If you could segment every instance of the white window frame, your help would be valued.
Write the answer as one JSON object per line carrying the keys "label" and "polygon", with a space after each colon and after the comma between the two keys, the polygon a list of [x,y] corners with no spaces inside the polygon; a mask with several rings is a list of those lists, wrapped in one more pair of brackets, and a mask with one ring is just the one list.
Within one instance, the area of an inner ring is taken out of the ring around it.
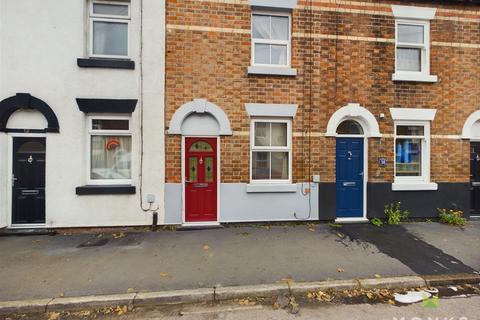
{"label": "white window frame", "polygon": [[[130,2],[114,1],[91,0],[89,7],[89,56],[93,58],[109,58],[130,59],[130,31],[131,9]],[[93,51],[93,28],[94,22],[98,22],[105,22],[122,23],[127,24],[127,55],[112,55],[94,54]],[[126,16],[115,15],[101,14],[94,14],[93,10],[94,4],[98,4],[123,5],[128,7],[128,15]]]}
{"label": "white window frame", "polygon": [[[395,132],[394,137],[394,182],[400,184],[404,183],[413,184],[417,183],[424,184],[430,183],[430,121],[394,121],[394,128]],[[421,139],[421,176],[397,176],[396,171],[397,171],[396,162],[396,145],[397,139]],[[397,135],[397,126],[422,126],[424,129],[424,135]]]}
{"label": "white window frame", "polygon": [[[292,181],[292,119],[283,119],[261,118],[255,118],[251,119],[250,138],[250,184],[290,184]],[[288,179],[253,179],[253,152],[288,152]],[[255,146],[255,123],[264,123],[266,122],[271,123],[287,123],[287,147],[279,146]]]}
{"label": "white window frame", "polygon": [[[292,30],[292,16],[290,12],[281,12],[269,11],[253,10],[251,16],[251,66],[265,67],[286,68],[291,68],[291,52]],[[288,17],[289,21],[288,40],[259,39],[253,37],[253,15],[273,16],[284,17]],[[280,45],[287,45],[287,64],[267,64],[255,63],[255,44],[259,44]]]}
{"label": "white window frame", "polygon": [[[87,171],[86,169],[87,177],[87,185],[132,185],[132,179],[91,179],[91,136],[131,136],[131,155],[130,164],[131,178],[133,175],[133,147],[132,120],[131,116],[123,115],[122,116],[118,115],[111,116],[105,115],[91,115],[87,117],[87,153]],[[93,121],[94,119],[107,120],[128,120],[129,124],[129,130],[96,130],[92,129]]]}
{"label": "white window frame", "polygon": [[[430,82],[435,82],[438,80],[437,76],[431,75],[430,64],[430,49],[431,45],[430,40],[430,20],[421,20],[395,19],[395,72],[392,76],[392,80],[397,81],[407,81]],[[398,69],[398,48],[406,48],[421,49],[421,54],[420,71],[407,71]],[[418,43],[410,43],[400,42],[398,34],[399,30],[399,25],[403,25],[422,26],[424,30],[424,41],[422,44]]]}
{"label": "white window frame", "polygon": [[[396,19],[395,24],[395,73],[417,74],[421,74],[430,75],[430,22],[428,21],[407,20],[401,19]],[[399,48],[416,49],[421,49],[421,54],[420,71],[407,71],[398,69],[398,56],[397,56]],[[423,28],[423,37],[424,41],[422,44],[418,43],[408,43],[399,41],[399,25],[422,26]]]}

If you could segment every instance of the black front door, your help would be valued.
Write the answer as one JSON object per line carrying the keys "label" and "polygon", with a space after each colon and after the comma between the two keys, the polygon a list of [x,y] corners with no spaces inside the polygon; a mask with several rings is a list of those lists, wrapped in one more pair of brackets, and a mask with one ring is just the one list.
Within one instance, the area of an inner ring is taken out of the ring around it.
{"label": "black front door", "polygon": [[41,224],[45,223],[45,165],[46,143],[45,138],[13,137],[13,162],[12,185],[12,224]]}
{"label": "black front door", "polygon": [[471,215],[480,215],[480,142],[471,142],[470,163],[470,170],[471,192]]}

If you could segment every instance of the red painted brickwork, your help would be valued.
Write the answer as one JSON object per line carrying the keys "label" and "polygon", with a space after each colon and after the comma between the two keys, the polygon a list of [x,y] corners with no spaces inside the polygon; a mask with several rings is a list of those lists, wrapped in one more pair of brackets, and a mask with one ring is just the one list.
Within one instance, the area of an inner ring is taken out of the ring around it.
{"label": "red painted brickwork", "polygon": [[[251,57],[250,28],[251,10],[246,1],[167,0],[166,118],[167,127],[174,112],[185,103],[197,98],[204,98],[222,108],[229,118],[234,136],[221,136],[221,182],[249,182],[249,143],[250,120],[245,110],[244,103],[292,103],[300,105],[293,123],[293,181],[307,181],[312,174],[320,174],[323,181],[335,181],[335,138],[324,137],[328,120],[335,111],[349,103],[360,103],[377,117],[384,138],[369,138],[369,181],[376,182],[393,181],[394,148],[393,143],[393,123],[388,110],[392,107],[435,108],[438,112],[432,125],[431,160],[431,177],[433,182],[464,182],[469,180],[469,142],[458,139],[447,139],[446,135],[460,135],[465,119],[480,106],[480,49],[448,45],[452,43],[480,44],[480,6],[451,4],[446,5],[441,1],[340,1],[336,4],[325,1],[313,1],[313,11],[304,8],[311,1],[299,1],[301,8],[293,11],[292,67],[297,69],[298,75],[294,77],[246,75]],[[389,3],[436,7],[440,9],[431,24],[431,74],[439,76],[439,82],[431,84],[406,82],[393,82],[390,77],[394,71],[394,22]],[[166,134],[166,182],[181,182],[181,138]],[[326,39],[325,35],[360,37],[356,39]],[[387,157],[388,165],[384,169],[378,166],[378,157]],[[364,37],[386,39],[381,41],[366,41]],[[312,33],[314,39],[297,35]],[[362,12],[346,12],[347,8]],[[378,118],[381,113],[386,114],[384,119]],[[220,32],[219,28],[230,28]]]}

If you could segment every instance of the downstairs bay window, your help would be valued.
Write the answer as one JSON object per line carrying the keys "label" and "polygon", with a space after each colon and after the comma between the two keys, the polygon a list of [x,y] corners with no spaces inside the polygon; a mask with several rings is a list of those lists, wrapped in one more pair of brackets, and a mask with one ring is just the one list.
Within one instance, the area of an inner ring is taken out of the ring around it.
{"label": "downstairs bay window", "polygon": [[130,117],[103,117],[90,117],[88,123],[89,128],[88,133],[89,156],[88,157],[88,176],[87,178],[88,184],[97,185],[107,185],[130,184],[132,175],[131,170],[132,138],[130,127]]}

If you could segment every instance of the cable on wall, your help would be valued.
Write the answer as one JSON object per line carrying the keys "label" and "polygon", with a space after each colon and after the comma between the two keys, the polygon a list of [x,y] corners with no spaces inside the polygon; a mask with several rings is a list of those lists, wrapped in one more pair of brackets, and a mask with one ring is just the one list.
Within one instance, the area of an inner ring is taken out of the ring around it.
{"label": "cable on wall", "polygon": [[152,203],[149,203],[148,208],[143,208],[143,172],[144,150],[144,99],[144,91],[143,84],[144,80],[143,65],[143,0],[140,0],[139,4],[140,6],[140,29],[139,33],[140,39],[140,57],[139,61],[140,71],[140,130],[140,154],[139,183],[140,205],[141,210],[145,212],[154,211],[159,210],[159,205],[152,209]]}
{"label": "cable on wall", "polygon": [[[307,91],[309,95],[308,102],[308,108],[306,108],[306,104],[304,103],[305,111],[302,118],[302,144],[303,148],[302,171],[302,186],[301,191],[303,196],[308,196],[308,215],[305,217],[299,217],[295,211],[293,216],[298,220],[309,220],[311,217],[311,185],[310,181],[311,175],[311,114],[313,99],[312,95],[313,91],[312,87],[313,75],[313,50],[313,0],[309,0],[308,7],[308,19],[307,23],[308,27],[307,48],[310,59],[308,69],[308,83],[304,80],[304,96]],[[305,165],[306,161],[308,164],[307,170],[308,175],[307,179],[308,183],[308,192],[304,192]],[[308,139],[308,150],[305,152],[305,140]],[[305,129],[305,113],[307,116],[308,127]],[[309,156],[305,162],[305,153]],[[304,102],[307,100],[304,97]]]}

